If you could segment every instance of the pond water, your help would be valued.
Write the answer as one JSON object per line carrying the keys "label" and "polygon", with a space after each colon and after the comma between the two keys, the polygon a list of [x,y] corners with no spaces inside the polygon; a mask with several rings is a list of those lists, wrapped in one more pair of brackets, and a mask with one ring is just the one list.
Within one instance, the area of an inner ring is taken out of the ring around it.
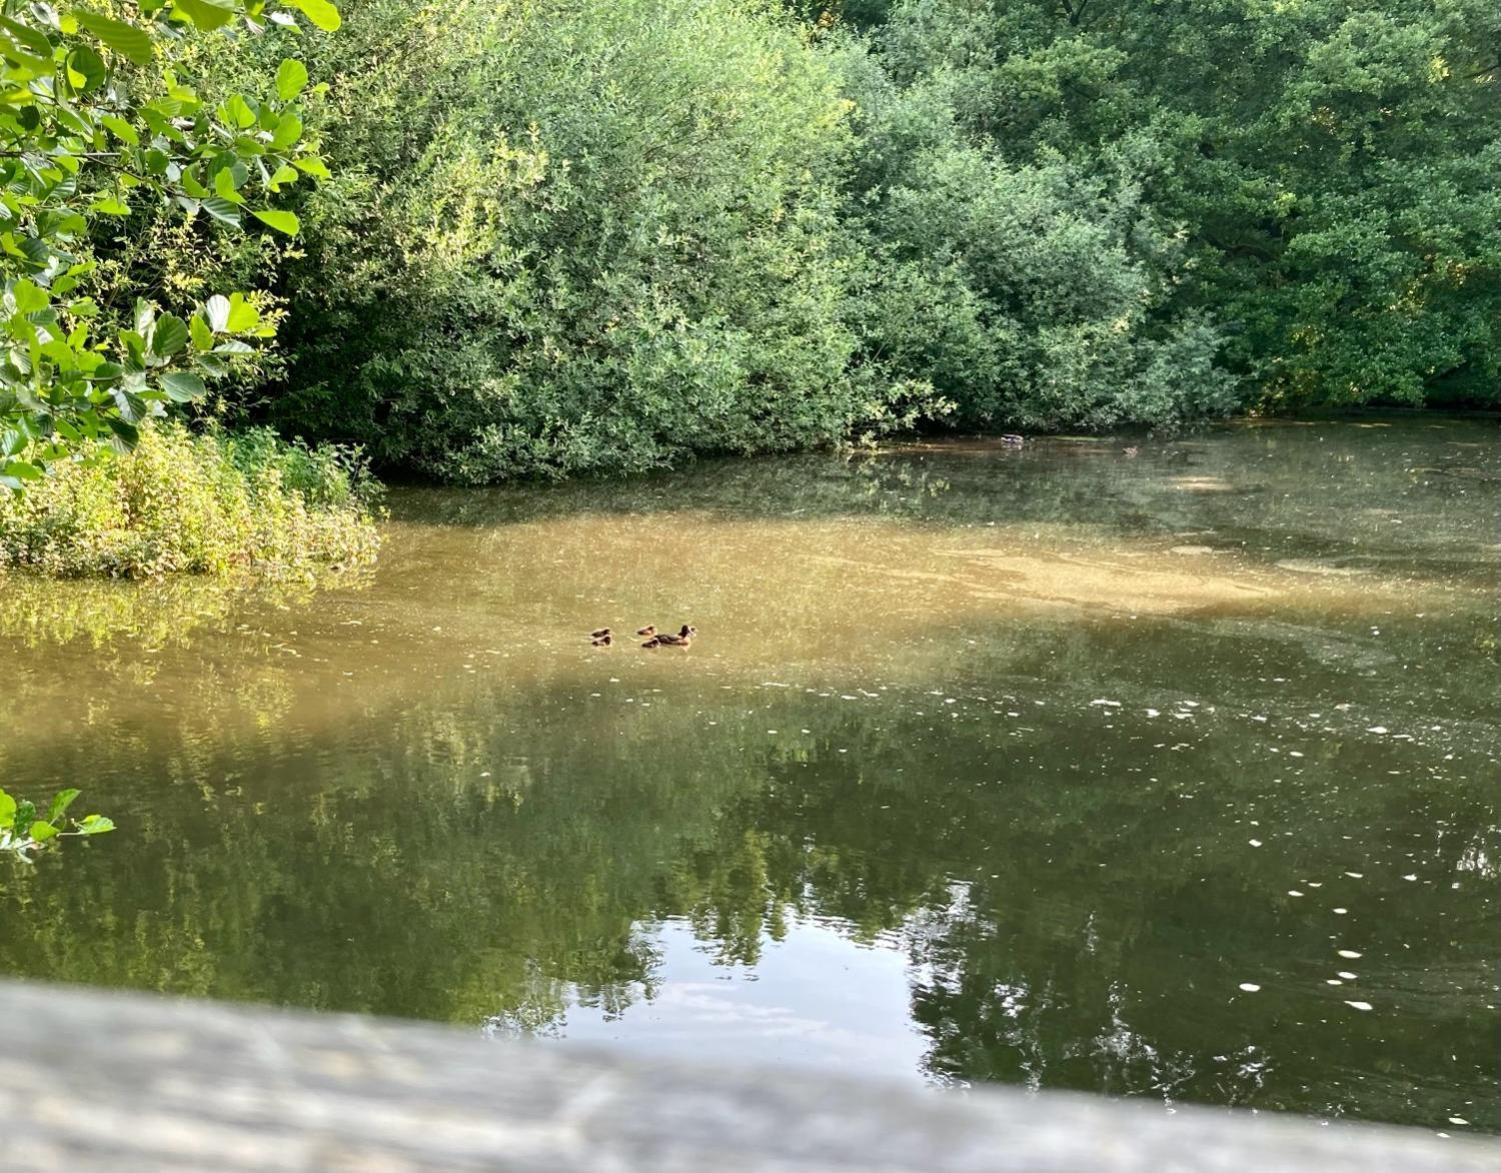
{"label": "pond water", "polygon": [[[74,784],[121,829],[0,870],[0,973],[450,1021],[487,1033],[698,1059],[807,1064],[947,1084],[989,1081],[1388,1120],[1452,1131],[1498,1129],[1498,1079],[1498,475],[1493,423],[1421,418],[1229,427],[1175,440],[1055,439],[1013,450],[982,442],[925,443],[871,454],[714,463],[636,481],[503,490],[397,489],[380,564],[363,579],[308,596],[235,596],[205,585],[6,585],[4,786],[34,797]],[[587,631],[697,625],[691,649],[592,648]]]}

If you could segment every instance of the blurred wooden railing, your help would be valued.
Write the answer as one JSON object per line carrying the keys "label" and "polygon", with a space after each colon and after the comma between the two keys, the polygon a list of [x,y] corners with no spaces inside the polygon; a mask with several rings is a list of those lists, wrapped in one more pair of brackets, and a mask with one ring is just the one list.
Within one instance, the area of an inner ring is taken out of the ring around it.
{"label": "blurred wooden railing", "polygon": [[1429,1132],[1187,1107],[1168,1113],[1161,1105],[1002,1089],[947,1092],[844,1076],[648,1062],[538,1043],[500,1042],[448,1028],[343,1015],[302,1013],[75,988],[0,982],[0,1170],[196,1170],[513,1170],[725,1173],[729,1171],[899,1170],[929,1173],[1254,1171],[1260,1173],[1418,1173],[1501,1169],[1496,1146],[1468,1138],[1443,1139]]}

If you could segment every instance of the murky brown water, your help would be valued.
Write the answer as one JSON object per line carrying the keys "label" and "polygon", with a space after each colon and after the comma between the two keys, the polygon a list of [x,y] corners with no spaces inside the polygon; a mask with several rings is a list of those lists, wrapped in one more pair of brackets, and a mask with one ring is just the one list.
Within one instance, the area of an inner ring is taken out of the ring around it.
{"label": "murky brown water", "polygon": [[[1017,452],[982,443],[924,444],[871,456],[714,463],[646,480],[493,491],[397,490],[381,564],[366,581],[308,597],[250,598],[209,586],[6,585],[4,786],[37,795],[75,784],[121,831],[0,872],[0,970],[14,974],[417,1016],[643,1051],[828,1065],[947,1082],[993,1080],[1396,1120],[1452,1131],[1498,1128],[1497,657],[1498,475],[1494,424],[1415,418],[1382,424],[1242,425],[1179,441],[1047,440]],[[699,626],[692,649],[591,648],[586,631],[648,623]]]}

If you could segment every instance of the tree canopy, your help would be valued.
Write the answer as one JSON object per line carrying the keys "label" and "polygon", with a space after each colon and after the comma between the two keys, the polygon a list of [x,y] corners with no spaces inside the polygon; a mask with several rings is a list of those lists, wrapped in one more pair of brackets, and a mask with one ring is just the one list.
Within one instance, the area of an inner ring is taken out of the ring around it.
{"label": "tree canopy", "polygon": [[780,451],[926,425],[980,430],[1165,426],[1239,410],[1498,401],[1497,12],[1482,0],[1305,0],[1272,6],[1259,0],[620,0],[604,6],[533,0],[415,6],[400,0],[348,0],[343,17],[323,0],[149,0],[137,7],[6,5],[0,50],[11,86],[1,101],[6,361],[0,368],[0,472],[13,487],[91,437],[130,445],[142,420],[172,409],[365,446],[380,465],[463,482],[649,468],[695,453]]}

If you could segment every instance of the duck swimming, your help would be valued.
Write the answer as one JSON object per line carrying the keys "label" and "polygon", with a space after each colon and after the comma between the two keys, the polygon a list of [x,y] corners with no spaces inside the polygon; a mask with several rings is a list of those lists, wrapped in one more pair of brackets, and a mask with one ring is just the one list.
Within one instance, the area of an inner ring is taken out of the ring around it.
{"label": "duck swimming", "polygon": [[611,636],[612,632],[611,628],[607,627],[594,630],[590,634],[590,638],[596,640]]}
{"label": "duck swimming", "polygon": [[654,625],[649,624],[637,630],[636,635],[649,638],[656,635],[656,629]]}
{"label": "duck swimming", "polygon": [[686,648],[690,646],[692,638],[696,633],[696,628],[685,624],[677,634],[667,633],[659,633],[653,638],[657,646],[673,646]]}
{"label": "duck swimming", "polygon": [[607,647],[612,645],[613,641],[613,637],[607,630],[603,635],[593,638],[591,642],[593,646],[598,646]]}

